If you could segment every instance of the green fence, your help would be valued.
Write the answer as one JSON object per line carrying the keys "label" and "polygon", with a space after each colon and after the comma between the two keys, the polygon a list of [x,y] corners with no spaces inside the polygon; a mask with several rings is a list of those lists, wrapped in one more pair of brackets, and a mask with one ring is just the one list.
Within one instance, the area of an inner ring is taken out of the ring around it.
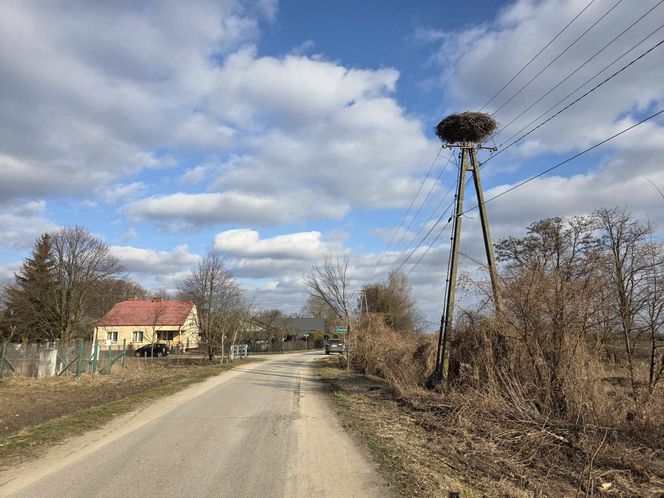
{"label": "green fence", "polygon": [[104,345],[97,341],[74,340],[76,341],[65,341],[30,343],[15,343],[4,341],[1,346],[0,355],[0,379],[11,375],[27,377],[68,376],[80,377],[83,373],[111,373],[114,365],[125,366],[126,352],[126,343],[120,344]]}

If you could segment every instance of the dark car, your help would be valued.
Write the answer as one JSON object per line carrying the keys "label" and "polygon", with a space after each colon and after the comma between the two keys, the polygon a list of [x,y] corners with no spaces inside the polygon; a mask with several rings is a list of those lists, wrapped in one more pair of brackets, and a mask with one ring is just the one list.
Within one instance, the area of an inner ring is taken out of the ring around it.
{"label": "dark car", "polygon": [[137,349],[133,354],[137,357],[153,357],[151,356],[160,357],[167,356],[170,352],[168,345],[160,343],[156,343],[154,344],[149,344],[141,347]]}
{"label": "dark car", "polygon": [[334,352],[339,353],[345,353],[345,344],[339,339],[328,339],[325,345],[325,353],[326,355]]}

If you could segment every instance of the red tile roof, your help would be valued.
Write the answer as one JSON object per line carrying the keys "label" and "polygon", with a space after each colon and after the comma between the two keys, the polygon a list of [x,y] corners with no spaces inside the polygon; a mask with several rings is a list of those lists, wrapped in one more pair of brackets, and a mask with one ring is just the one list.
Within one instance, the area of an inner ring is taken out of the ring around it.
{"label": "red tile roof", "polygon": [[180,326],[184,324],[192,309],[193,303],[188,301],[166,300],[157,302],[140,300],[127,300],[116,304],[98,323],[99,326],[132,326],[137,325],[141,326],[164,325]]}

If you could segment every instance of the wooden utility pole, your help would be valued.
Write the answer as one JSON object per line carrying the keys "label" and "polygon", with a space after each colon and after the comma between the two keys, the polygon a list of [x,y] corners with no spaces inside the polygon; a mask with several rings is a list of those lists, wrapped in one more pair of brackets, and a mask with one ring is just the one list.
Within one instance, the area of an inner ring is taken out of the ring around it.
{"label": "wooden utility pole", "polygon": [[485,148],[467,142],[457,145],[449,145],[450,148],[460,148],[460,166],[453,218],[453,231],[450,261],[448,270],[444,312],[441,318],[435,371],[437,380],[447,381],[449,365],[449,343],[450,335],[453,325],[453,317],[457,280],[459,251],[465,188],[467,172],[471,172],[475,188],[479,209],[485,249],[496,310],[499,316],[502,312],[502,303],[500,298],[495,261],[492,242],[479,173],[479,164],[477,158],[477,149]]}

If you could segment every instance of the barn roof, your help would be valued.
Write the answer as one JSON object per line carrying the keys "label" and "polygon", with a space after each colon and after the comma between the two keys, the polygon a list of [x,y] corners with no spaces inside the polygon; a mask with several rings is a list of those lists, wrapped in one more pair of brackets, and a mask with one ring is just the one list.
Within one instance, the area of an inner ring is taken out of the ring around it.
{"label": "barn roof", "polygon": [[152,301],[136,300],[127,300],[116,304],[98,323],[99,326],[151,326],[155,325],[164,326],[168,325],[177,326],[185,325],[184,324],[193,307],[193,303],[188,301],[170,300],[156,300]]}

